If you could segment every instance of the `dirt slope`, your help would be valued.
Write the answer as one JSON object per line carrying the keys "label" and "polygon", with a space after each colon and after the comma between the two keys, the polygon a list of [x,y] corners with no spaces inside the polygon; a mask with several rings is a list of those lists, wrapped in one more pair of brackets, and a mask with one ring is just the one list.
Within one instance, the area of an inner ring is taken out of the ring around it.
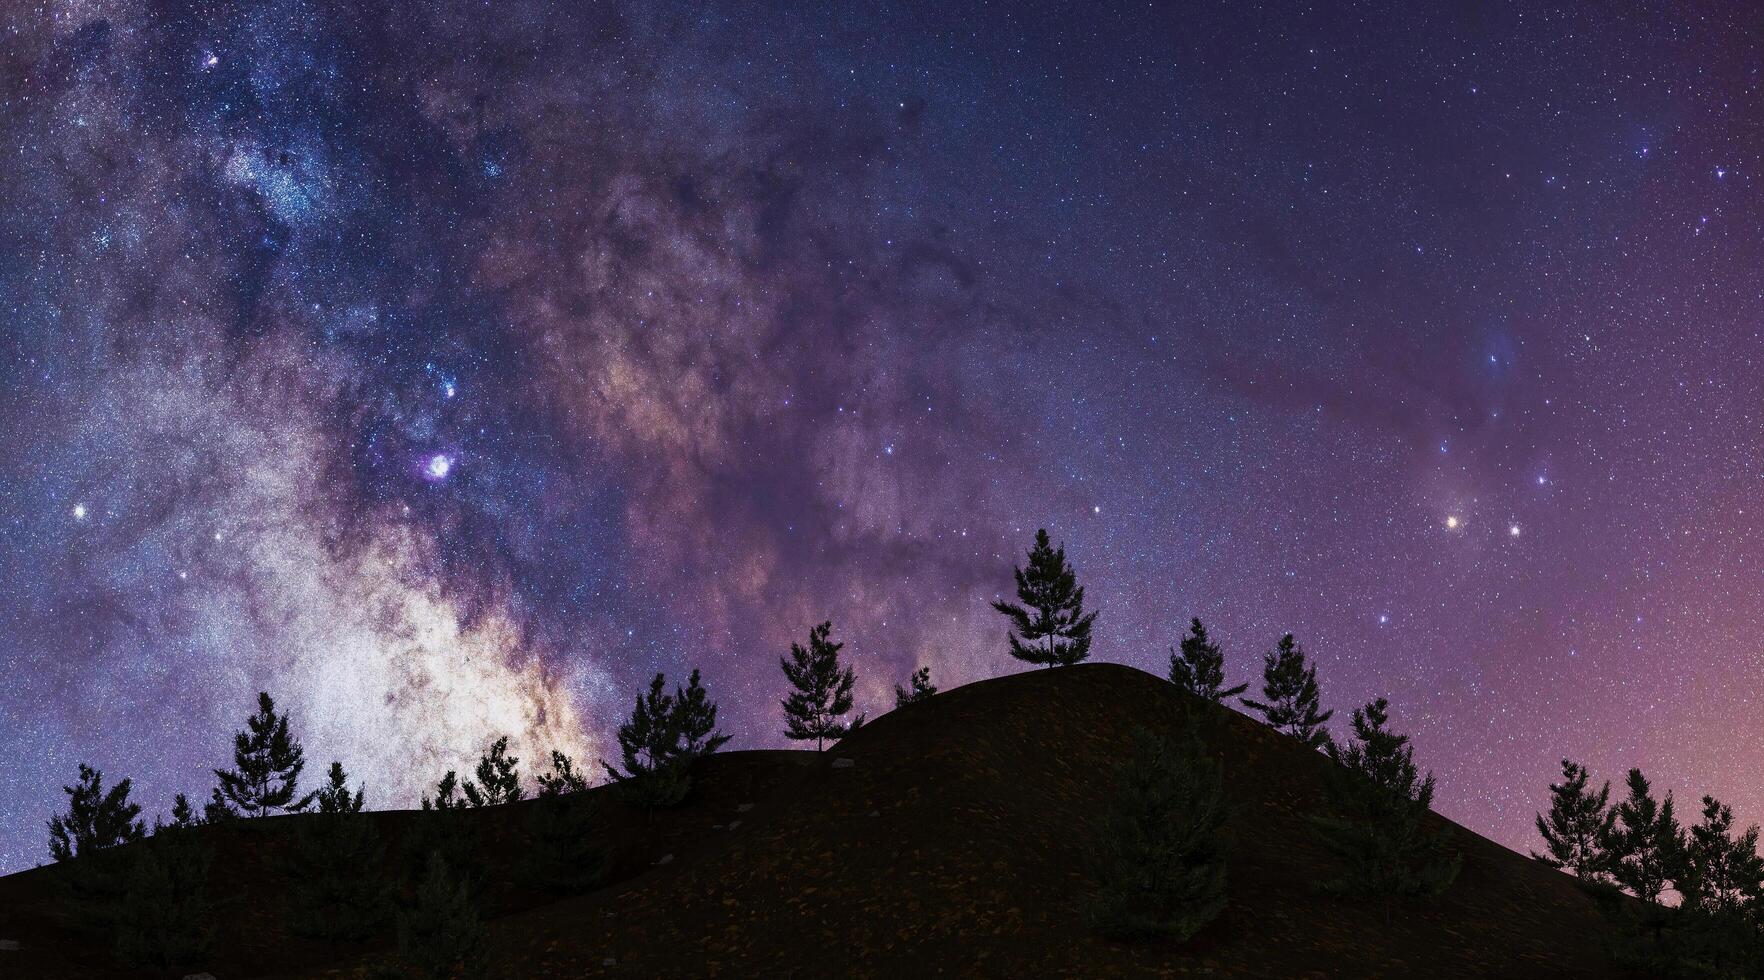
{"label": "dirt slope", "polygon": [[[1166,725],[1183,697],[1159,678],[1119,665],[1091,664],[1014,675],[968,685],[878,719],[828,753],[738,752],[707,759],[688,805],[652,819],[613,806],[606,831],[620,852],[613,883],[589,895],[555,901],[499,879],[486,888],[496,977],[835,976],[1609,977],[1617,974],[1601,953],[1606,927],[1590,900],[1561,875],[1442,819],[1465,861],[1460,879],[1441,901],[1384,915],[1384,909],[1322,898],[1309,887],[1330,865],[1308,836],[1303,816],[1319,804],[1327,761],[1235,713],[1221,711],[1217,742],[1230,799],[1230,906],[1222,918],[1188,946],[1115,944],[1089,936],[1074,910],[1085,889],[1081,841],[1109,789],[1111,768],[1136,724]],[[221,980],[266,974],[281,976],[372,976],[384,953],[376,947],[329,948],[288,938],[262,883],[275,881],[267,864],[296,816],[245,831],[216,832],[226,938],[207,968]],[[0,879],[0,934],[31,933],[26,950],[0,954],[3,977],[114,976],[101,951],[57,923],[50,868]],[[517,848],[522,805],[470,814],[492,862]],[[419,813],[372,814],[394,843]]]}

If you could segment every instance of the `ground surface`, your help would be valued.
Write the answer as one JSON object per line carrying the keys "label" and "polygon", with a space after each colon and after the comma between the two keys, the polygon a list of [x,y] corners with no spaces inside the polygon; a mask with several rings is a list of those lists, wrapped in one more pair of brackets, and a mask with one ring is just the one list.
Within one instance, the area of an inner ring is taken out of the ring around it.
{"label": "ground surface", "polygon": [[[1618,975],[1603,953],[1607,926],[1592,902],[1567,878],[1443,819],[1439,823],[1463,855],[1462,876],[1442,900],[1393,910],[1318,897],[1310,887],[1331,865],[1309,839],[1304,817],[1321,803],[1327,761],[1239,715],[1221,711],[1217,737],[1230,801],[1230,904],[1224,916],[1188,945],[1122,945],[1091,937],[1074,910],[1086,890],[1081,849],[1087,826],[1109,792],[1112,766],[1136,725],[1167,724],[1183,697],[1157,678],[1121,665],[1092,664],[981,681],[881,717],[827,753],[731,752],[704,761],[688,804],[650,817],[618,805],[607,806],[606,833],[619,855],[609,885],[559,901],[495,874],[484,891],[496,977],[841,976],[1608,977]],[[384,963],[389,940],[342,948],[298,940],[281,926],[276,855],[299,817],[265,820],[245,830],[213,829],[221,943],[203,967],[221,980],[243,977],[376,977]],[[0,878],[0,937],[20,939],[24,949],[0,953],[0,977],[117,977],[101,942],[70,929],[58,911],[55,867]],[[487,863],[508,865],[520,842],[522,804],[467,814]],[[391,854],[422,813],[367,814],[382,828]]]}

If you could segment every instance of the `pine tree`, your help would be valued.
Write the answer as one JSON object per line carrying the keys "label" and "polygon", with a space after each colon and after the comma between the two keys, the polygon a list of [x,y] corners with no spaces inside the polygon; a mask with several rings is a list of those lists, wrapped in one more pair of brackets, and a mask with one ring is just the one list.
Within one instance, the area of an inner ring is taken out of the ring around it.
{"label": "pine tree", "polygon": [[204,806],[203,822],[211,824],[225,823],[239,818],[240,814],[228,802],[223,796],[220,787],[214,787],[211,792],[211,798]]}
{"label": "pine tree", "polygon": [[1675,884],[1683,899],[1681,907],[1721,916],[1736,915],[1749,908],[1757,908],[1756,904],[1764,894],[1764,859],[1758,856],[1759,827],[1752,825],[1737,837],[1733,836],[1734,818],[1731,809],[1706,794],[1702,799],[1702,818],[1700,823],[1689,828],[1682,867]]}
{"label": "pine tree", "polygon": [[1650,785],[1639,769],[1631,768],[1627,778],[1628,796],[1615,807],[1615,826],[1605,847],[1610,856],[1609,871],[1616,882],[1644,901],[1658,905],[1681,862],[1684,846],[1683,833],[1674,814],[1674,804],[1670,793],[1661,803],[1652,796]]}
{"label": "pine tree", "polygon": [[674,697],[666,692],[665,675],[657,673],[645,693],[637,695],[632,715],[618,730],[623,772],[604,762],[603,767],[624,799],[651,810],[675,805],[684,799],[690,788],[687,760],[682,758],[680,718]]}
{"label": "pine tree", "polygon": [[1226,698],[1240,696],[1247,688],[1247,684],[1240,684],[1230,688],[1224,688],[1223,656],[1220,646],[1211,640],[1200,619],[1192,618],[1189,633],[1180,641],[1180,650],[1171,652],[1169,674],[1170,681],[1183,690],[1214,703],[1222,703]]}
{"label": "pine tree", "polygon": [[438,782],[436,794],[433,799],[426,795],[422,796],[421,807],[424,811],[435,810],[450,810],[464,808],[470,806],[469,799],[460,795],[460,784],[456,770],[448,770]]}
{"label": "pine tree", "polygon": [[359,787],[352,797],[347,785],[347,776],[341,762],[333,761],[327,773],[327,782],[316,791],[315,796],[317,811],[322,814],[357,813],[362,812],[364,801],[364,789]]}
{"label": "pine tree", "polygon": [[1610,786],[1608,780],[1596,794],[1589,791],[1589,771],[1584,767],[1565,758],[1562,762],[1563,780],[1550,785],[1551,805],[1548,816],[1536,815],[1536,826],[1545,843],[1546,854],[1531,853],[1534,858],[1552,867],[1567,870],[1586,882],[1601,880],[1606,876],[1608,860],[1605,847],[1613,829],[1616,813],[1609,806]]}
{"label": "pine tree", "polygon": [[186,794],[178,793],[175,797],[171,813],[172,821],[169,826],[176,829],[184,829],[199,825],[200,819],[195,813],[193,805]]}
{"label": "pine tree", "polygon": [[1182,942],[1217,917],[1225,905],[1226,863],[1219,833],[1225,814],[1220,766],[1207,752],[1194,722],[1187,719],[1175,736],[1160,736],[1144,729],[1135,732],[1132,750],[1118,771],[1115,794],[1092,837],[1088,858],[1097,887],[1083,909],[1092,928],[1110,937],[1127,939],[1165,937]]}
{"label": "pine tree", "polygon": [[102,772],[80,763],[76,784],[62,788],[69,797],[69,813],[52,817],[48,824],[50,835],[49,847],[54,860],[61,862],[95,851],[139,840],[146,836],[146,827],[138,817],[142,808],[129,800],[132,783],[127,777],[121,780],[107,792],[104,788]]}
{"label": "pine tree", "polygon": [[1305,655],[1290,633],[1281,638],[1276,650],[1266,655],[1264,667],[1263,701],[1242,698],[1242,703],[1263,713],[1269,725],[1293,737],[1308,748],[1323,748],[1330,742],[1326,726],[1334,711],[1320,711],[1320,694],[1314,666],[1307,666]]}
{"label": "pine tree", "polygon": [[1019,605],[1000,601],[993,602],[991,606],[1010,621],[1012,629],[1008,636],[1011,656],[1026,662],[1053,667],[1073,664],[1088,658],[1095,612],[1084,613],[1084,589],[1076,584],[1075,572],[1067,563],[1063,547],[1052,548],[1046,529],[1040,529],[1028,554],[1028,567],[1014,569]]}
{"label": "pine tree", "polygon": [[1392,898],[1437,896],[1455,880],[1460,864],[1458,856],[1448,853],[1442,840],[1423,825],[1434,793],[1434,776],[1419,777],[1408,738],[1388,730],[1388,702],[1380,697],[1352,714],[1354,742],[1345,748],[1329,742],[1329,753],[1339,767],[1330,783],[1331,814],[1311,817],[1321,842],[1343,862],[1342,873],[1322,883],[1325,891],[1383,898],[1388,916]]}
{"label": "pine tree", "polygon": [[897,684],[894,688],[897,708],[910,704],[927,700],[937,693],[937,687],[929,682],[929,667],[919,667],[909,678],[910,688],[905,688]]}
{"label": "pine tree", "polygon": [[558,894],[577,894],[591,889],[603,881],[610,866],[610,852],[603,840],[598,802],[584,796],[559,793],[542,794],[541,799],[528,809],[526,823],[527,839],[519,869],[523,878],[531,885]]}
{"label": "pine tree", "polygon": [[412,901],[397,917],[397,950],[402,961],[424,977],[478,976],[486,965],[483,925],[466,880],[453,872],[440,854],[431,852],[428,857]]}
{"label": "pine tree", "polygon": [[699,670],[692,669],[687,686],[683,689],[677,687],[673,699],[675,724],[682,741],[679,752],[688,761],[713,753],[728,741],[730,736],[716,731],[717,704],[709,699],[706,691],[701,683]]}
{"label": "pine tree", "polygon": [[848,726],[841,718],[852,709],[854,674],[852,667],[841,667],[838,655],[844,645],[830,640],[831,622],[824,622],[811,629],[808,648],[792,643],[789,659],[780,658],[781,668],[794,689],[782,702],[787,722],[786,737],[798,741],[813,739],[819,752],[827,740],[838,740],[848,733]]}
{"label": "pine tree", "polygon": [[263,817],[274,811],[300,812],[310,805],[313,795],[297,796],[298,779],[304,766],[303,749],[290,733],[288,714],[276,712],[273,700],[267,692],[260,692],[257,713],[247,719],[247,730],[236,733],[234,740],[234,770],[214,770],[219,782],[217,800],[249,817]]}
{"label": "pine tree", "polygon": [[377,933],[390,911],[391,894],[383,876],[384,846],[373,819],[363,812],[363,790],[350,793],[341,763],[333,763],[326,786],[319,793],[317,814],[300,824],[285,871],[289,877],[290,927],[299,934],[335,942],[357,941]]}
{"label": "pine tree", "polygon": [[196,966],[207,955],[213,941],[212,906],[207,885],[213,858],[208,846],[188,833],[175,832],[162,835],[126,856],[113,872],[120,876],[120,897],[106,925],[114,938],[116,955],[123,963],[160,970]]}
{"label": "pine tree", "polygon": [[501,736],[495,740],[481,757],[475,771],[477,782],[465,781],[462,789],[471,806],[476,807],[499,805],[520,801],[524,796],[517,769],[519,759],[507,755],[509,736]]}
{"label": "pine tree", "polygon": [[551,770],[536,775],[536,781],[540,788],[539,796],[547,798],[585,791],[588,787],[588,781],[586,777],[575,770],[572,758],[554,749],[551,753]]}

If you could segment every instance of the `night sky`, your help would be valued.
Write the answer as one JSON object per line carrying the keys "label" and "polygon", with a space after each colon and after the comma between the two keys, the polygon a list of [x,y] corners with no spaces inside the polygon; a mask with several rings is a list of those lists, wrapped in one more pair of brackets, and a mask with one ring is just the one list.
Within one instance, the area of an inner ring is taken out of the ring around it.
{"label": "night sky", "polygon": [[1519,848],[1564,754],[1611,778],[1634,764],[1680,795],[1711,792],[1764,821],[1764,17],[1749,3],[1558,4],[924,3],[405,3],[72,1],[6,4],[0,38],[0,871],[47,861],[44,826],[80,760],[132,778],[149,814],[207,790],[259,688],[290,706],[314,776],[333,757],[366,780],[370,806],[399,806],[503,732],[525,761],[556,748],[595,758],[647,675],[701,667],[736,748],[782,745],[778,654],[826,617],[856,663],[860,706],[878,715],[915,665],[945,687],[1013,670],[995,599],[1040,525],[1065,542],[1099,618],[1093,656],[1159,672],[1189,615],[1207,620],[1241,681],[1286,629],[1317,659],[1326,703],[1342,711],[1382,693],[1439,779],[1439,810]]}

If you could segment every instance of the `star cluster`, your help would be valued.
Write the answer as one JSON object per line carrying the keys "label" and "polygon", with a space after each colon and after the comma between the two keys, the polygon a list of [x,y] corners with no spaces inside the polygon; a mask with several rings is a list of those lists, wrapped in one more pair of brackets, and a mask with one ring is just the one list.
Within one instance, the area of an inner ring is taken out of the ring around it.
{"label": "star cluster", "polygon": [[1182,623],[1201,615],[1245,679],[1282,631],[1298,633],[1338,709],[1388,694],[1454,818],[1516,846],[1564,754],[1611,776],[1634,764],[1680,792],[1712,792],[1762,821],[1759,622],[1764,615],[1764,439],[1761,36],[1747,5],[1451,8],[1409,4],[774,4],[70,0],[10,5],[0,17],[0,736],[0,871],[42,860],[42,825],[78,760],[133,778],[150,811],[203,787],[259,688],[291,707],[312,758],[344,760],[380,806],[411,805],[422,786],[505,732],[526,760],[556,748],[596,758],[644,677],[701,667],[738,747],[779,743],[777,654],[828,617],[858,665],[860,705],[875,714],[916,665],[944,687],[1013,669],[989,608],[1037,526],[1065,541],[1100,615],[1095,655],[1161,672]]}

